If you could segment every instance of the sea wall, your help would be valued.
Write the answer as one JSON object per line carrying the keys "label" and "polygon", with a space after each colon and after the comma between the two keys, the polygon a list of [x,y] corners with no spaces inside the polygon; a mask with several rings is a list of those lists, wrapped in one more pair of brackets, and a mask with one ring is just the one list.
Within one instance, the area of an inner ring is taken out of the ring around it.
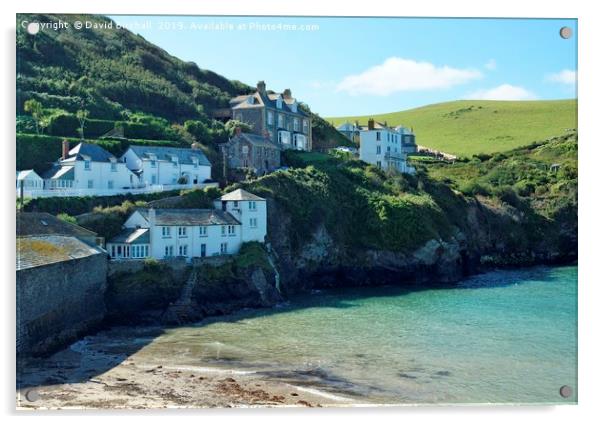
{"label": "sea wall", "polygon": [[16,341],[18,355],[35,355],[46,354],[67,344],[95,328],[103,321],[105,314],[104,292],[106,288],[107,258],[105,254],[97,254],[91,256],[17,271],[16,297],[17,303]]}

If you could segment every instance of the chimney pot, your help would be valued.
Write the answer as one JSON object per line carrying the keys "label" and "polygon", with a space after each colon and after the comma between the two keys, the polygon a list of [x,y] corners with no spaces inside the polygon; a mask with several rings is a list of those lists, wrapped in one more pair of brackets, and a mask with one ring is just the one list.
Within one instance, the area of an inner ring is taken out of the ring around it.
{"label": "chimney pot", "polygon": [[374,125],[375,123],[374,119],[370,118],[368,121],[368,129],[370,130],[374,130]]}
{"label": "chimney pot", "polygon": [[283,93],[283,97],[286,99],[290,99],[292,96],[291,90],[288,88],[286,89],[285,89]]}
{"label": "chimney pot", "polygon": [[62,142],[62,160],[67,159],[67,158],[69,154],[69,141],[65,139]]}

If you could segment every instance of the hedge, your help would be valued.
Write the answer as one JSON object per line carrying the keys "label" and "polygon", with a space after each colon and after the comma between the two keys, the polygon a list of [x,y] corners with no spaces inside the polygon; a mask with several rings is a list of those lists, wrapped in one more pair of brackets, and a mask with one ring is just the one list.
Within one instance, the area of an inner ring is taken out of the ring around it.
{"label": "hedge", "polygon": [[[62,154],[62,140],[67,138],[72,148],[81,141],[79,138],[74,138],[54,136],[18,133],[16,137],[16,165],[18,170],[29,169],[34,169],[37,173],[41,173],[49,169],[52,165]],[[163,140],[136,140],[114,139],[102,139],[98,140],[86,140],[86,142],[96,144],[118,157],[122,155],[130,145],[149,145],[175,147],[187,147],[187,143]]]}

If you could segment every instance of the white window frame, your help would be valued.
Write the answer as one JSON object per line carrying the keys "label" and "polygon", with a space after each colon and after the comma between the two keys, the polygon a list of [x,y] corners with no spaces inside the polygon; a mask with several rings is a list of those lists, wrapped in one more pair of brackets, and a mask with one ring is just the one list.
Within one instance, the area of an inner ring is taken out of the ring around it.
{"label": "white window frame", "polygon": [[165,238],[171,238],[171,228],[168,226],[162,226],[162,237]]}
{"label": "white window frame", "polygon": [[209,227],[205,226],[200,226],[199,229],[199,233],[200,237],[206,237],[208,236],[207,231],[208,233],[207,228]]}

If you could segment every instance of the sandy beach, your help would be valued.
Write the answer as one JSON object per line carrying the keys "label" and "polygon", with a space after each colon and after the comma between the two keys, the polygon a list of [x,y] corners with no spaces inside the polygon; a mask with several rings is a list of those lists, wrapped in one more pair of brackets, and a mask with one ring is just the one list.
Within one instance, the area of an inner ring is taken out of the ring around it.
{"label": "sandy beach", "polygon": [[136,354],[129,356],[91,349],[79,350],[76,344],[46,359],[30,360],[19,363],[16,406],[21,410],[44,409],[96,409],[119,408],[131,409],[150,408],[217,408],[244,407],[319,407],[351,404],[352,399],[323,392],[314,388],[297,386],[286,382],[270,380],[252,371],[206,367],[178,366],[163,364],[138,363]]}

